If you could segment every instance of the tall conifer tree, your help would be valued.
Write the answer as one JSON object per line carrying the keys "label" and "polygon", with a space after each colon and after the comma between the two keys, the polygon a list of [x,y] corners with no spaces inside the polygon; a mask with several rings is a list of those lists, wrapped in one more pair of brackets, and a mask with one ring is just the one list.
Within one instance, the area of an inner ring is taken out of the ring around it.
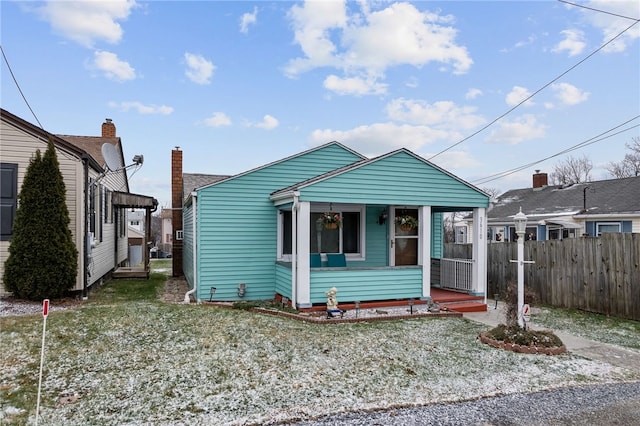
{"label": "tall conifer tree", "polygon": [[69,212],[66,203],[66,189],[53,142],[51,138],[44,156],[37,150],[27,169],[18,198],[19,202],[14,223],[12,237],[9,249],[9,255],[6,261],[3,280],[5,288],[17,297],[38,300],[46,298],[57,299],[74,287],[77,271],[77,259],[78,255],[69,226],[70,222]]}

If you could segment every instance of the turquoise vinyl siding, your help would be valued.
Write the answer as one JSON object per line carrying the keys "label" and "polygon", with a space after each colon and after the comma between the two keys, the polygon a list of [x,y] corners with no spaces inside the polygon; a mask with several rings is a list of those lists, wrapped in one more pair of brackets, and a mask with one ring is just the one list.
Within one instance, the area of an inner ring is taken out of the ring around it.
{"label": "turquoise vinyl siding", "polygon": [[276,279],[275,292],[283,296],[290,298],[292,297],[291,291],[292,287],[292,275],[291,264],[276,264]]}
{"label": "turquoise vinyl siding", "polygon": [[389,211],[388,206],[367,206],[365,216],[366,216],[365,255],[366,257],[364,261],[347,261],[347,266],[362,267],[371,267],[388,266],[389,253],[388,252],[388,231],[389,221],[382,226],[377,223],[380,214],[385,207]]}
{"label": "turquoise vinyl siding", "polygon": [[240,300],[237,293],[238,283],[246,283],[246,300],[256,300],[273,298],[275,292],[276,276],[275,260],[277,255],[277,210],[268,197],[272,192],[362,159],[337,145],[329,145],[320,149],[307,152],[198,190],[198,267],[199,299],[208,297],[207,289],[211,286],[217,287],[216,298],[223,300]]}
{"label": "turquoise vinyl siding", "polygon": [[443,213],[433,213],[431,220],[431,258],[442,258],[444,249],[444,240],[443,217]]}
{"label": "turquoise vinyl siding", "polygon": [[339,290],[337,295],[339,303],[358,301],[386,300],[412,298],[420,298],[422,293],[422,267],[415,266],[413,267],[385,268],[368,269],[350,268],[331,268],[315,269],[311,271],[311,304],[318,304],[326,302],[325,292],[334,286]]}
{"label": "turquoise vinyl siding", "polygon": [[326,201],[329,197],[333,202],[408,205],[422,205],[473,208],[489,206],[488,196],[431,165],[405,152],[399,152],[395,154],[347,172],[310,185],[302,188],[300,199],[304,201]]}
{"label": "turquoise vinyl siding", "polygon": [[185,278],[189,284],[190,288],[193,288],[194,279],[193,272],[194,274],[193,263],[194,250],[193,243],[194,239],[193,230],[193,205],[183,208],[183,271]]}

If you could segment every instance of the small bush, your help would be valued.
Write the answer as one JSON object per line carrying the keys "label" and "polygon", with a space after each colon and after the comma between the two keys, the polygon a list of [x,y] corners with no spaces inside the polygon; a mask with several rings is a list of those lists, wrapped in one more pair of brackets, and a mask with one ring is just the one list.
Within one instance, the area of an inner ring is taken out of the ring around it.
{"label": "small bush", "polygon": [[487,332],[487,336],[495,340],[502,341],[506,343],[513,343],[524,346],[549,347],[558,347],[563,345],[563,342],[552,331],[543,331],[527,330],[523,329],[518,326],[508,326],[502,324]]}

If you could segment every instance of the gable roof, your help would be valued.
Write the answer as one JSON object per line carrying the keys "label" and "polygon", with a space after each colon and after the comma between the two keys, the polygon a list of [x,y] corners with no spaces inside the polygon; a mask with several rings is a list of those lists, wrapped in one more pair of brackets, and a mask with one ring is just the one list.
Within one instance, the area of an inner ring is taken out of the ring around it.
{"label": "gable roof", "polygon": [[640,214],[640,177],[629,177],[631,178],[614,179],[575,184],[568,186],[560,185],[510,190],[499,196],[488,210],[488,219],[495,222],[502,221],[511,222],[521,206],[523,211],[531,220],[539,220],[556,216],[565,216],[627,214]]}
{"label": "gable roof", "polygon": [[[294,158],[306,155],[312,152],[324,149],[330,146],[336,146],[345,150],[362,159],[367,159],[363,155],[336,141],[327,143],[287,157],[275,161],[241,173],[239,174],[228,176],[200,187],[195,187],[200,189],[232,179],[252,173],[272,166],[281,163],[288,161]],[[189,195],[186,191],[186,184],[185,187],[185,195]]]}
{"label": "gable roof", "polygon": [[283,189],[278,190],[271,194],[271,199],[276,199],[281,198],[294,191],[297,191],[306,187],[322,181],[357,169],[381,161],[399,154],[404,153],[431,167],[439,172],[472,189],[489,197],[485,192],[471,184],[445,170],[405,148],[401,148],[391,152],[369,159],[364,159],[315,177],[300,182]]}

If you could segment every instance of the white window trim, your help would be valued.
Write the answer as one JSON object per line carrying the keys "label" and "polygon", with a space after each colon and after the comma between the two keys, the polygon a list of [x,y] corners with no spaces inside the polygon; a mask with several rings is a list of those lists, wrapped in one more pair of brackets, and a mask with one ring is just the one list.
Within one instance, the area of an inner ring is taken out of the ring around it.
{"label": "white window trim", "polygon": [[[366,258],[366,205],[332,204],[333,211],[341,214],[344,212],[358,212],[360,215],[360,253],[345,253],[345,258],[351,261],[364,261]],[[283,233],[283,215],[278,210],[277,231],[277,261],[290,262],[292,255],[282,253],[283,249],[282,243]],[[323,213],[329,211],[331,206],[326,202],[321,204],[312,204],[310,213]],[[341,253],[343,249],[343,236],[341,231],[339,245]],[[326,261],[326,253],[321,254],[323,261]]]}
{"label": "white window trim", "polygon": [[179,241],[184,239],[184,231],[182,230],[176,230],[176,232],[175,239]]}
{"label": "white window trim", "polygon": [[617,232],[622,232],[622,226],[621,222],[596,222],[596,234],[597,236],[601,236],[602,232],[600,231],[600,227],[603,226],[617,226],[618,230]]}

